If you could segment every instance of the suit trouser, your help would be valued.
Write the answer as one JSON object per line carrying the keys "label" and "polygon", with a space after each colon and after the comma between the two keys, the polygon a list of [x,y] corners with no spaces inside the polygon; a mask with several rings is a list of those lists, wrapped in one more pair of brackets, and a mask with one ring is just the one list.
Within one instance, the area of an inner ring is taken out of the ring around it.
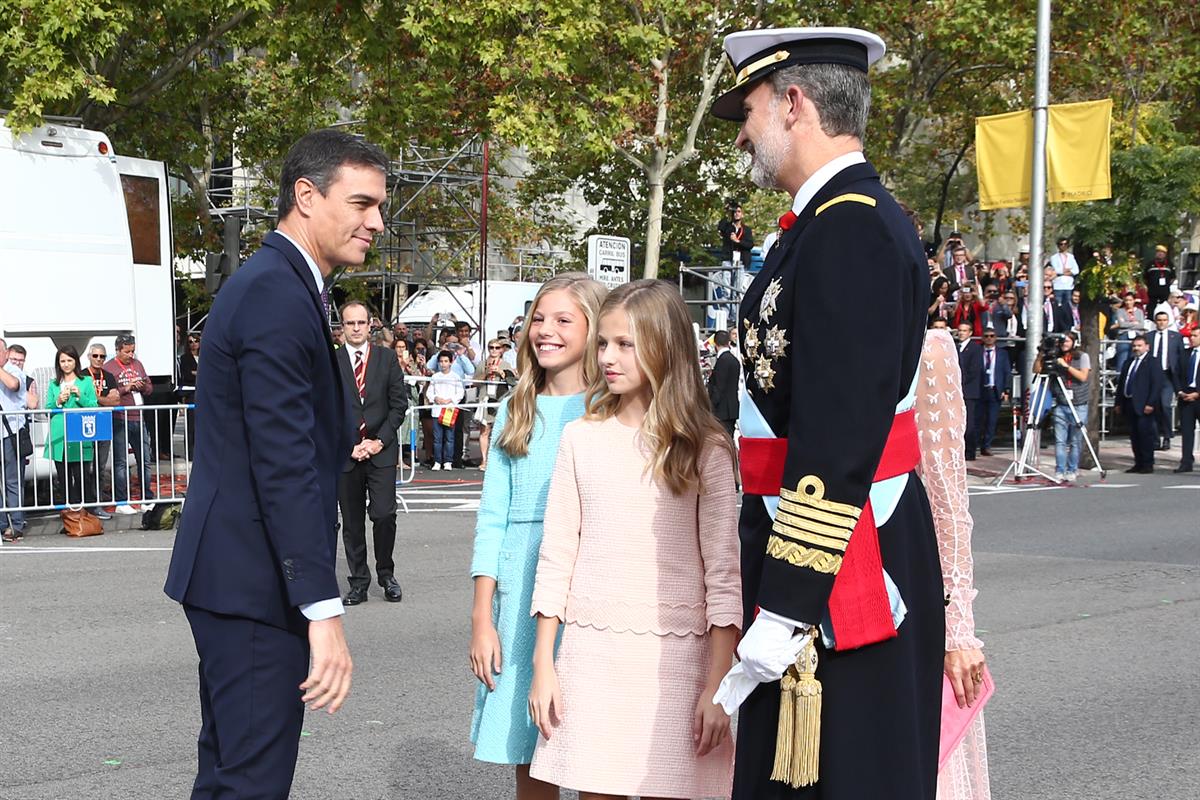
{"label": "suit trouser", "polygon": [[198,767],[191,797],[195,800],[285,800],[289,794],[295,768],[304,711],[299,685],[307,675],[310,650],[306,636],[249,619],[222,615],[185,605],[184,610],[191,626],[199,659],[199,690],[201,706],[201,728],[198,739]]}
{"label": "suit trouser", "polygon": [[368,460],[355,463],[348,471],[344,471],[339,478],[338,497],[342,518],[343,543],[350,572],[348,579],[352,589],[369,587],[371,575],[367,559],[365,532],[366,515],[371,518],[377,578],[381,581],[394,574],[393,554],[396,534],[396,465],[376,467]]}
{"label": "suit trouser", "polygon": [[964,398],[966,418],[965,425],[965,452],[967,457],[974,458],[976,451],[976,446],[979,436],[978,419],[980,398]]}
{"label": "suit trouser", "polygon": [[1200,401],[1191,401],[1179,400],[1178,405],[1182,442],[1181,467],[1192,467],[1194,463],[1194,453],[1193,453],[1197,412],[1197,406]]}
{"label": "suit trouser", "polygon": [[1169,372],[1164,372],[1163,386],[1157,407],[1154,416],[1156,422],[1158,435],[1165,439],[1170,439],[1172,434],[1171,419],[1171,406],[1176,392]]}
{"label": "suit trouser", "polygon": [[1154,462],[1157,428],[1154,414],[1144,414],[1136,412],[1131,415],[1131,426],[1130,437],[1136,467],[1152,467]]}
{"label": "suit trouser", "polygon": [[1001,404],[1000,400],[993,388],[985,387],[984,394],[977,402],[977,416],[979,432],[979,445],[981,449],[990,449],[996,432]]}

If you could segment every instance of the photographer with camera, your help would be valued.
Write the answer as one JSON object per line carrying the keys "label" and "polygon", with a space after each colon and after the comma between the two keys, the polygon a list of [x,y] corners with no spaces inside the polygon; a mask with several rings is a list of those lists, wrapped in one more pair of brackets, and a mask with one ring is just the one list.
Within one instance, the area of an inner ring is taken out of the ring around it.
{"label": "photographer with camera", "polygon": [[1077,334],[1071,330],[1060,334],[1050,334],[1043,339],[1034,364],[1034,373],[1050,375],[1052,395],[1054,399],[1053,422],[1055,441],[1055,481],[1076,481],[1082,446],[1082,428],[1087,422],[1090,368],[1090,359],[1086,353],[1077,348]]}

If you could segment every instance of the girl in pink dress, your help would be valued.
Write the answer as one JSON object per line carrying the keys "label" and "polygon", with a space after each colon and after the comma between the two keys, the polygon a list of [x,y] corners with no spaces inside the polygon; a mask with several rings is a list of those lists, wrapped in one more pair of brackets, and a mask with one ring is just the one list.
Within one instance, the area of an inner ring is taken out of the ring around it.
{"label": "girl in pink dress", "polygon": [[[529,708],[540,733],[529,774],[536,779],[579,791],[581,800],[637,795],[643,798],[729,797],[733,756],[729,717],[711,700],[732,660],[741,615],[733,445],[710,409],[701,378],[691,320],[677,289],[663,282],[644,280],[624,285],[609,295],[600,312],[598,356],[604,379],[588,391],[586,416],[565,427],[549,493],[532,606],[538,620]],[[561,624],[564,633],[556,659],[553,646]]]}

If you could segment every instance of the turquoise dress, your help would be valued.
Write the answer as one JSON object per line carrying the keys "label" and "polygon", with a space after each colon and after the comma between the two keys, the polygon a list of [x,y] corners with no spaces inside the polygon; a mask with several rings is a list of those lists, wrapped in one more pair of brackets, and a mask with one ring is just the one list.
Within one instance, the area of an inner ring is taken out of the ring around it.
{"label": "turquoise dress", "polygon": [[513,459],[496,445],[507,422],[508,402],[499,408],[491,438],[491,448],[482,491],[471,570],[472,577],[485,576],[498,580],[493,605],[493,619],[501,645],[502,672],[495,676],[495,691],[478,683],[471,734],[476,760],[504,764],[530,764],[539,732],[530,720],[527,706],[532,674],[532,659],[536,635],[536,620],[529,615],[542,535],[547,493],[564,426],[584,414],[584,395],[537,397],[538,412],[527,456]]}

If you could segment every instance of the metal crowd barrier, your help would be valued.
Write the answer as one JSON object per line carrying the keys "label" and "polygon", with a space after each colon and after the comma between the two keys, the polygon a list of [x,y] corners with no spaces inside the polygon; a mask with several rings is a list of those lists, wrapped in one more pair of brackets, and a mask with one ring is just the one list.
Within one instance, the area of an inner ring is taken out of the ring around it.
{"label": "metal crowd barrier", "polygon": [[[66,409],[42,409],[2,412],[15,433],[20,418],[29,430],[33,453],[15,463],[0,456],[0,487],[7,487],[13,469],[17,474],[17,505],[10,505],[6,490],[0,488],[0,511],[43,512],[105,507],[123,504],[148,507],[160,503],[182,503],[186,494],[191,461],[189,428],[194,404]],[[62,454],[57,460],[46,455],[52,421],[57,417],[63,418]],[[156,442],[161,415],[170,415],[169,442]],[[85,445],[92,445],[90,458],[69,459],[73,447],[82,455]],[[124,480],[118,481],[117,458],[124,459]],[[125,444],[125,453],[113,453],[115,442]],[[139,448],[141,457],[130,451],[130,444]]]}

